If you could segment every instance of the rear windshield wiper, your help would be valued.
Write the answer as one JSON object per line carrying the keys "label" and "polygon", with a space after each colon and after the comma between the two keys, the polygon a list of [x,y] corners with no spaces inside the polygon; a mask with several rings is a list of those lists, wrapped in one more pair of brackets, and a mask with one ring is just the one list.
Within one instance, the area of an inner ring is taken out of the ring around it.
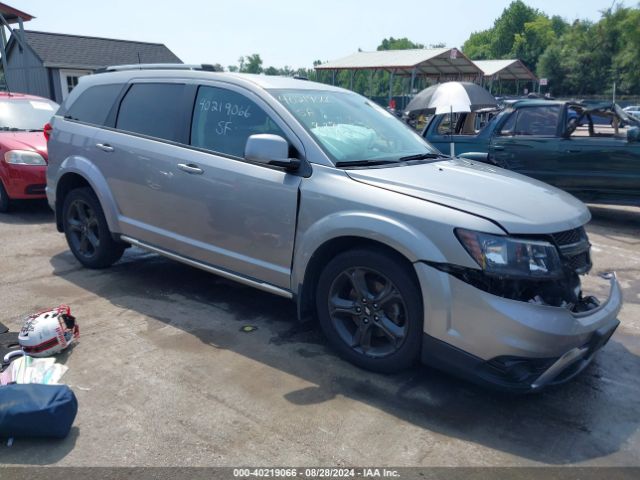
{"label": "rear windshield wiper", "polygon": [[442,154],[430,152],[423,153],[399,157],[399,161],[405,161],[418,160],[429,159],[446,158],[450,158],[447,156]]}
{"label": "rear windshield wiper", "polygon": [[398,163],[398,161],[394,160],[355,160],[353,161],[337,161],[335,164],[336,167],[364,166],[372,166],[383,165],[387,164]]}

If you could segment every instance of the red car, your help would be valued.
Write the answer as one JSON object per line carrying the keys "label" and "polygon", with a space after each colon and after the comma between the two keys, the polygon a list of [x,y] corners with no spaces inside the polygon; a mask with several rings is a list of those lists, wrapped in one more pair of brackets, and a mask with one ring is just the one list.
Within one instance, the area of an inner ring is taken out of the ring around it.
{"label": "red car", "polygon": [[47,124],[58,108],[56,103],[48,99],[30,95],[4,92],[0,92],[0,212],[7,212],[13,200],[34,199],[41,199],[45,197],[47,155],[46,142],[43,132],[43,127]]}

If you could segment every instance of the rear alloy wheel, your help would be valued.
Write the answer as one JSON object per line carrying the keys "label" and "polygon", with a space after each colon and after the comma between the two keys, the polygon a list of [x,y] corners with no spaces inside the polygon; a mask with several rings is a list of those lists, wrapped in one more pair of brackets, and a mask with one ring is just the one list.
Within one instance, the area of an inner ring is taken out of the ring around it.
{"label": "rear alloy wheel", "polygon": [[73,254],[83,266],[96,269],[108,267],[121,258],[126,245],[114,241],[108,227],[103,211],[95,194],[90,188],[80,188],[70,191],[65,199],[63,210],[63,225],[68,244]]}
{"label": "rear alloy wheel", "polygon": [[419,289],[404,265],[382,252],[363,250],[356,250],[339,255],[330,262],[320,276],[317,294],[317,308],[321,325],[330,342],[344,358],[366,369],[382,372],[394,372],[408,367],[416,361],[420,350],[422,326],[422,303]]}
{"label": "rear alloy wheel", "polygon": [[1,181],[0,182],[0,213],[5,213],[9,211],[10,207],[10,200],[8,195]]}

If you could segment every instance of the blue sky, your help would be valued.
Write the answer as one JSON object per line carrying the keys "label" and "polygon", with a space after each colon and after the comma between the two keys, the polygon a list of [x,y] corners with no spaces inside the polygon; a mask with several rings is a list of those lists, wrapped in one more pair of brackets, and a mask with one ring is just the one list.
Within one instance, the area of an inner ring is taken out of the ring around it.
{"label": "blue sky", "polygon": [[[374,51],[384,37],[405,37],[426,45],[443,42],[448,46],[460,47],[471,32],[488,28],[511,0],[407,0],[403,1],[383,0],[296,0],[185,0],[181,2],[161,0],[109,0],[105,1],[67,0],[61,1],[27,0],[9,4],[38,17],[25,25],[26,29],[107,37],[164,43],[186,63],[219,63],[225,66],[236,63],[241,55],[260,53],[265,66],[311,67],[314,60],[319,59],[324,61],[339,58],[361,49]],[[530,5],[552,15],[559,15],[570,21],[580,18],[598,20],[601,11],[611,6],[613,0],[524,0]],[[628,0],[626,5],[635,5],[636,1]]]}

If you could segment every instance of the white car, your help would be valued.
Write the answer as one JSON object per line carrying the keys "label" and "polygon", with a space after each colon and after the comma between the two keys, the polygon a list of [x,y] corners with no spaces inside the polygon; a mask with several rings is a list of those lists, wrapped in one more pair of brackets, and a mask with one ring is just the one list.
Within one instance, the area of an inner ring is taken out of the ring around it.
{"label": "white car", "polygon": [[632,106],[628,106],[622,109],[626,112],[626,113],[640,119],[640,105],[634,105]]}

